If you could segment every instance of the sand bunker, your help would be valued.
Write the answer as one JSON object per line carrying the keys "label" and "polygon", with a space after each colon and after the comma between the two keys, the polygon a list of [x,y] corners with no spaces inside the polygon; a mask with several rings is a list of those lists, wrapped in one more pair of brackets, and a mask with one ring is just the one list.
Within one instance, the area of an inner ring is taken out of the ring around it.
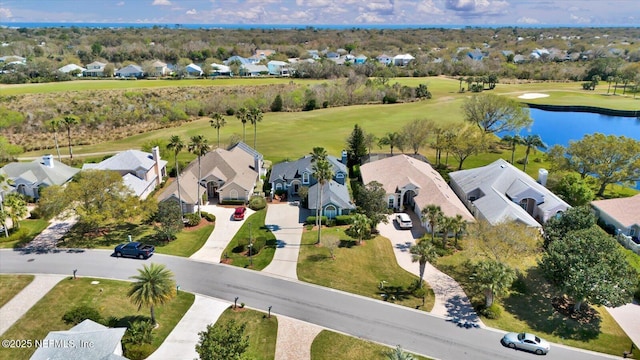
{"label": "sand bunker", "polygon": [[534,93],[527,93],[522,95],[521,95],[517,98],[526,99],[534,99],[547,97],[549,96],[548,94]]}

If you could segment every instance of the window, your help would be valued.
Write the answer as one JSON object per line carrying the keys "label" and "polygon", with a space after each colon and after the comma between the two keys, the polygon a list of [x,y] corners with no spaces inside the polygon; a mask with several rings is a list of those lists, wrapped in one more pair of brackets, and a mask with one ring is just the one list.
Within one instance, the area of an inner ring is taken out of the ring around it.
{"label": "window", "polygon": [[304,184],[308,184],[309,182],[309,173],[305,172],[302,175],[302,183]]}
{"label": "window", "polygon": [[388,206],[389,208],[393,208],[395,205],[395,197],[393,196],[389,196],[388,201]]}
{"label": "window", "polygon": [[344,173],[340,172],[339,171],[336,175],[337,180],[338,179],[340,179],[344,178]]}
{"label": "window", "polygon": [[238,191],[234,189],[229,192],[229,197],[230,195],[231,200],[237,200],[238,198]]}
{"label": "window", "polygon": [[282,184],[280,183],[276,183],[275,185],[275,189],[278,190],[282,190]]}

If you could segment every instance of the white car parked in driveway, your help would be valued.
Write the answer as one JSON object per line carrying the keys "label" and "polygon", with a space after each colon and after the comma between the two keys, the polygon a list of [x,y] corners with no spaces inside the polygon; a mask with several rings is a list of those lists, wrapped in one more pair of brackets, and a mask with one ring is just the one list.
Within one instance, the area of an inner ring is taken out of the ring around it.
{"label": "white car parked in driveway", "polygon": [[409,215],[405,213],[398,213],[395,218],[396,221],[400,229],[411,229],[412,227],[412,221]]}

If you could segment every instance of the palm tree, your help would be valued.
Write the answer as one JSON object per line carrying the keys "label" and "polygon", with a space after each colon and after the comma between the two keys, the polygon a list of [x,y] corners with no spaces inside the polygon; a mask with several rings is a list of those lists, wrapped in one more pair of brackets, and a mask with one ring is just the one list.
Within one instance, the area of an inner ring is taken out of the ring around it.
{"label": "palm tree", "polygon": [[254,144],[253,148],[256,149],[257,131],[257,123],[263,120],[263,115],[259,108],[253,108],[249,111],[248,116],[248,118],[251,123],[254,127]]}
{"label": "palm tree", "polygon": [[8,181],[6,175],[2,174],[0,174],[0,187],[1,185],[0,192],[0,224],[4,229],[5,237],[8,237],[7,221],[6,220],[9,215],[5,212],[3,204],[4,200],[3,194],[3,190],[6,190],[7,186],[6,187]]}
{"label": "palm tree", "polygon": [[[326,159],[328,155],[326,151],[323,147],[314,147],[311,153],[310,152],[311,158],[311,164],[321,161],[326,161]],[[316,214],[315,212],[316,220],[316,226],[319,226],[321,224],[321,220],[319,214],[320,210],[316,205]],[[317,198],[319,201],[320,195],[321,197],[320,187],[318,187],[317,190]]]}
{"label": "palm tree", "polygon": [[403,140],[402,135],[397,132],[391,132],[386,134],[379,140],[378,144],[380,147],[385,146],[389,146],[390,148],[390,154],[393,155],[393,151],[394,147],[400,147],[402,146],[402,142]]}
{"label": "palm tree", "polygon": [[371,150],[374,145],[378,140],[378,139],[374,134],[370,133],[366,133],[365,137],[364,138],[364,143],[368,150],[368,155],[371,155]]}
{"label": "palm tree", "polygon": [[16,229],[20,228],[19,221],[27,215],[28,213],[27,203],[21,194],[17,193],[9,193],[4,199],[4,210],[5,214],[11,218],[13,225]]}
{"label": "palm tree", "polygon": [[54,141],[58,158],[58,161],[61,161],[61,157],[57,136],[57,132],[60,126],[60,120],[54,118],[48,122],[48,125],[51,130],[54,134]]}
{"label": "palm tree", "polygon": [[226,121],[222,115],[218,113],[215,113],[211,116],[211,120],[209,120],[210,125],[217,130],[217,146],[219,149],[220,145],[220,128],[224,127],[226,125]]}
{"label": "palm tree", "polygon": [[454,233],[454,241],[455,241],[454,245],[457,249],[459,237],[466,229],[467,224],[466,222],[460,214],[456,214],[456,216],[451,218],[450,219],[451,231],[455,232]]}
{"label": "palm tree", "polygon": [[364,214],[356,213],[352,218],[352,222],[350,226],[346,231],[347,234],[357,239],[359,244],[362,244],[363,239],[369,236],[371,231],[371,222],[369,218]]}
{"label": "palm tree", "polygon": [[448,241],[449,233],[452,229],[452,218],[444,215],[439,218],[437,226],[441,232],[442,238],[442,249],[446,249]]}
{"label": "palm tree", "polygon": [[318,232],[317,243],[320,244],[321,232],[321,221],[323,214],[322,197],[323,189],[325,184],[332,179],[333,175],[333,170],[330,163],[326,159],[315,162],[312,167],[313,175],[317,180],[319,189],[318,194],[318,202],[316,206],[319,210],[318,228]]}
{"label": "palm tree", "polygon": [[434,240],[436,230],[436,226],[439,222],[439,219],[444,216],[444,215],[441,209],[438,205],[431,204],[424,207],[421,212],[422,214],[422,221],[427,221],[430,227],[431,233],[432,243]]}
{"label": "palm tree", "polygon": [[389,360],[415,360],[415,357],[411,354],[404,351],[400,345],[397,345],[395,349],[390,350],[386,355],[386,359]]}
{"label": "palm tree", "polygon": [[433,262],[437,258],[437,254],[436,249],[433,244],[425,239],[420,239],[416,244],[410,247],[410,252],[412,255],[412,262],[419,262],[419,269],[420,287],[422,287],[424,273],[427,262]]}
{"label": "palm tree", "polygon": [[73,159],[73,155],[71,145],[71,129],[73,125],[77,125],[78,123],[78,119],[74,116],[65,116],[62,120],[62,122],[65,126],[67,130],[68,140],[68,145],[70,157],[71,161]]}
{"label": "palm tree", "polygon": [[236,111],[235,116],[242,122],[243,130],[243,142],[246,142],[246,124],[248,120],[248,111],[245,107],[241,107]]}
{"label": "palm tree", "polygon": [[532,148],[535,152],[537,148],[547,149],[547,145],[544,143],[539,135],[528,135],[523,139],[523,143],[526,147],[525,157],[524,162],[523,169],[526,173],[526,168],[528,161],[529,154]]}
{"label": "palm tree", "polygon": [[199,183],[201,179],[201,157],[206,154],[209,150],[209,146],[206,139],[201,135],[196,135],[191,137],[190,142],[188,146],[188,151],[197,155],[198,161],[198,183],[196,184],[198,189],[198,215],[201,216],[201,205],[202,201],[201,197],[200,192],[201,187]]}
{"label": "palm tree", "polygon": [[184,214],[181,196],[180,180],[180,175],[178,159],[178,154],[184,149],[185,145],[181,138],[177,134],[170,137],[170,142],[166,145],[167,149],[174,151],[174,157],[176,173],[176,179],[178,191],[178,196],[181,212],[181,214]]}
{"label": "palm tree", "polygon": [[156,325],[155,311],[154,309],[156,305],[162,305],[173,299],[176,295],[176,287],[172,272],[163,265],[159,264],[151,263],[148,268],[145,264],[142,269],[138,269],[139,274],[129,278],[136,280],[131,285],[127,295],[130,297],[135,305],[137,305],[139,310],[143,307],[150,307],[151,320],[152,324]]}
{"label": "palm tree", "polygon": [[505,264],[492,260],[483,260],[476,264],[474,268],[474,271],[470,278],[478,288],[485,295],[485,307],[488,308],[492,305],[496,296],[501,296],[507,292],[516,278],[516,272]]}
{"label": "palm tree", "polygon": [[501,141],[509,145],[512,153],[511,156],[511,164],[514,164],[514,158],[516,147],[516,145],[523,145],[523,141],[522,137],[516,134],[517,135],[506,135],[502,137]]}

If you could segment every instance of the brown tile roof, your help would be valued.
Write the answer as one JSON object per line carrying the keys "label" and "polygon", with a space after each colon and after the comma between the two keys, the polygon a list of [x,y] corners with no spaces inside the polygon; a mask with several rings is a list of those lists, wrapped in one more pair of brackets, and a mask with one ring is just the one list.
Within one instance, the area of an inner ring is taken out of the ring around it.
{"label": "brown tile roof", "polygon": [[459,213],[466,221],[474,221],[473,217],[439,173],[427,163],[402,154],[365,164],[360,167],[363,183],[366,184],[372,181],[376,181],[382,184],[387,194],[394,194],[397,189],[411,183],[420,188],[419,193],[414,199],[420,208],[430,204],[439,205],[446,216],[453,217]]}
{"label": "brown tile roof", "polygon": [[640,194],[630,197],[594,201],[590,204],[620,222],[623,226],[630,227],[633,225],[640,225]]}

